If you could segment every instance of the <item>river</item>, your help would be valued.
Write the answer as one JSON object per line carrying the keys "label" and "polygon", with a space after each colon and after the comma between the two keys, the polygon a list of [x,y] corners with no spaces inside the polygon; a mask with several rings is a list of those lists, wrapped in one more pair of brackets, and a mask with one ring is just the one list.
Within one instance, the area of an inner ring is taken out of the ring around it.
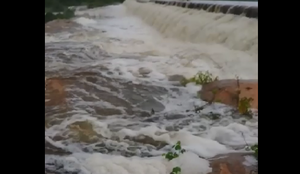
{"label": "river", "polygon": [[[168,174],[174,166],[180,166],[183,174],[205,174],[211,171],[208,159],[219,154],[244,151],[244,145],[257,143],[258,129],[257,117],[251,118],[243,117],[233,113],[230,107],[220,104],[211,104],[199,113],[194,113],[193,108],[207,104],[196,96],[201,87],[200,85],[188,84],[185,88],[178,83],[182,76],[189,78],[199,71],[208,71],[222,79],[239,77],[245,79],[257,79],[257,20],[239,16],[220,14],[175,7],[167,7],[154,4],[138,3],[132,0],[127,0],[122,4],[92,9],[76,11],[76,17],[72,20],[79,25],[68,30],[51,33],[45,33],[45,76],[46,82],[45,99],[45,167],[48,173],[113,174]],[[163,159],[161,155],[169,150],[177,141],[181,141],[183,148],[188,151],[172,162]]]}

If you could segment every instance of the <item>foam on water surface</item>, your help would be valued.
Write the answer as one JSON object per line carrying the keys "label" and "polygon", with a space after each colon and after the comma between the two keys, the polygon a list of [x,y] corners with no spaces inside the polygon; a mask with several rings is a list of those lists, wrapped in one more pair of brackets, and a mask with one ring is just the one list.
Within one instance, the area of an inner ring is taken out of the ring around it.
{"label": "foam on water surface", "polygon": [[[46,121],[48,125],[45,131],[45,142],[70,153],[60,155],[46,154],[46,168],[62,172],[71,172],[89,174],[167,174],[176,166],[182,167],[182,174],[205,174],[211,171],[207,159],[219,154],[244,150],[236,147],[257,143],[257,118],[249,119],[241,117],[235,117],[230,108],[221,104],[214,104],[205,108],[200,115],[188,110],[206,103],[197,98],[197,91],[202,88],[191,83],[184,87],[177,86],[168,80],[168,76],[177,74],[190,77],[199,71],[207,70],[221,78],[234,78],[236,74],[242,78],[257,78],[257,56],[255,44],[248,46],[239,43],[250,41],[256,42],[257,22],[241,17],[235,17],[231,15],[221,15],[178,8],[157,6],[152,4],[139,5],[135,1],[127,0],[124,4],[86,10],[77,11],[74,21],[82,25],[82,30],[71,33],[66,32],[50,34],[45,34],[46,50],[46,76],[64,76],[71,84],[65,89],[68,94],[66,100],[68,107],[62,112],[56,112],[60,106],[52,108],[46,115]],[[187,151],[176,160],[169,162],[162,158],[161,154],[169,150],[177,141],[181,141],[182,145]],[[224,41],[212,36],[208,39],[209,32],[217,34],[221,37],[228,35],[228,41]],[[149,112],[153,107],[157,113],[151,115],[139,116],[139,112]],[[76,82],[72,82],[72,78],[68,79],[70,74],[81,74]],[[197,43],[193,42],[188,34],[193,32]],[[210,119],[212,113],[218,115],[218,119]],[[175,36],[180,31],[186,35]],[[147,73],[141,75],[141,67]],[[191,20],[186,20],[186,15],[190,16]],[[104,109],[109,116],[103,115]],[[174,30],[167,32],[172,26]],[[195,34],[196,28],[200,31]],[[102,112],[98,114],[99,107]],[[248,27],[247,31],[243,30]]]}

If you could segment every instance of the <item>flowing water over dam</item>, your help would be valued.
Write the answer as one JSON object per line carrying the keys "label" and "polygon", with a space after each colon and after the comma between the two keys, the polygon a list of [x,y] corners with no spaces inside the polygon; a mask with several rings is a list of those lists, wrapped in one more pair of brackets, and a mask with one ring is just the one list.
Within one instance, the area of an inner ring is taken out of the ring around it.
{"label": "flowing water over dam", "polygon": [[[62,31],[45,33],[45,77],[46,81],[45,100],[45,163],[46,173],[114,174],[169,174],[173,167],[180,166],[183,174],[205,174],[210,172],[209,159],[219,154],[244,151],[244,145],[257,143],[258,129],[257,117],[251,118],[242,117],[234,113],[230,107],[217,103],[208,106],[198,114],[192,110],[207,103],[197,98],[197,91],[202,88],[191,83],[184,87],[178,83],[183,76],[190,78],[199,71],[208,71],[222,79],[239,77],[243,79],[257,79],[257,54],[258,23],[256,19],[227,14],[209,12],[172,6],[167,6],[151,3],[139,3],[133,0],[127,0],[122,4],[86,10],[76,11],[76,16],[73,20],[78,25]],[[177,141],[181,141],[182,145],[187,151],[177,159],[169,162],[160,155],[169,150]]]}

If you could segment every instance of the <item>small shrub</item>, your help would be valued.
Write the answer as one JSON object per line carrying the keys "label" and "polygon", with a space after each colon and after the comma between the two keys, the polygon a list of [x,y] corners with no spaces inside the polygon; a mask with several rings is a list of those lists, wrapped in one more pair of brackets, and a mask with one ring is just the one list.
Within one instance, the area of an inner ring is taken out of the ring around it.
{"label": "small shrub", "polygon": [[75,10],[67,8],[65,12],[64,10],[64,17],[65,19],[69,19],[75,16]]}
{"label": "small shrub", "polygon": [[55,19],[56,17],[53,13],[49,12],[48,11],[45,15],[45,23],[46,23]]}
{"label": "small shrub", "polygon": [[258,144],[254,144],[256,145],[251,146],[251,150],[255,151],[254,152],[254,155],[257,160],[258,158]]}
{"label": "small shrub", "polygon": [[258,159],[258,144],[255,144],[255,145],[248,147],[250,146],[246,147],[246,150],[250,150],[254,151],[254,156],[256,159],[257,161]]}
{"label": "small shrub", "polygon": [[52,6],[52,11],[56,12],[60,12],[64,11],[64,7],[65,9],[64,5],[63,5],[60,3],[54,3]]}
{"label": "small shrub", "polygon": [[213,77],[213,75],[207,71],[203,72],[199,72],[193,77],[189,79],[183,79],[181,82],[182,85],[185,86],[186,86],[186,84],[193,82],[198,85],[202,85],[205,84],[215,81],[219,80],[218,79],[218,77]]}
{"label": "small shrub", "polygon": [[253,98],[250,98],[244,97],[240,99],[239,102],[238,109],[240,114],[247,115],[251,115],[250,111],[249,110],[251,107],[251,103],[253,100]]}
{"label": "small shrub", "polygon": [[69,19],[75,16],[75,10],[71,9],[68,9],[68,7],[65,11],[55,14],[54,14],[51,12],[47,12],[45,15],[45,23],[46,23],[53,20],[58,19]]}

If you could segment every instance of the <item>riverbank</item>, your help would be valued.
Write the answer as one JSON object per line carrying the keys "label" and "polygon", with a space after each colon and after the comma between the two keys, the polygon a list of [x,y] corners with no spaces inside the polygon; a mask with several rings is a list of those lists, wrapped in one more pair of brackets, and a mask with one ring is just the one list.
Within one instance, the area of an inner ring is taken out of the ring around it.
{"label": "riverbank", "polygon": [[56,0],[46,0],[45,3],[45,23],[57,19],[69,19],[75,16],[76,5],[77,6],[84,6],[88,8],[93,8],[105,6],[123,2],[123,0],[79,0],[75,1],[71,0],[70,1]]}

